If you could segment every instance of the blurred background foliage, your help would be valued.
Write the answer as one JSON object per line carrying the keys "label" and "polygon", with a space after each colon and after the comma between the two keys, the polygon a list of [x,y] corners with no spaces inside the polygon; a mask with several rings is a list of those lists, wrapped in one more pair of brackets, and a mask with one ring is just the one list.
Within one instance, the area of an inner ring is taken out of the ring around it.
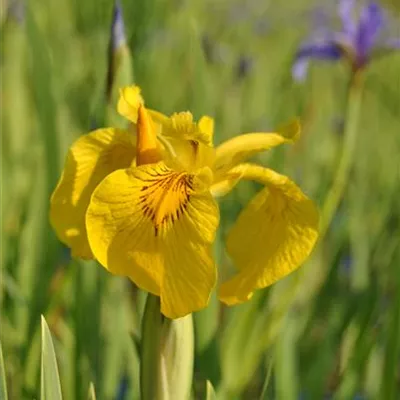
{"label": "blurred background foliage", "polygon": [[[297,115],[303,120],[303,135],[298,143],[259,156],[259,161],[291,176],[321,206],[332,181],[343,144],[343,130],[349,69],[344,63],[313,62],[305,83],[294,83],[290,72],[297,47],[309,34],[314,7],[326,6],[330,1],[191,0],[121,0],[127,43],[110,91],[109,70],[109,45],[114,3],[110,0],[29,0],[2,0],[1,5],[1,225],[1,338],[9,399],[40,399],[41,314],[45,315],[53,337],[64,399],[86,399],[92,381],[98,399],[138,399],[140,326],[145,296],[125,279],[111,276],[93,262],[72,261],[67,250],[58,242],[48,222],[49,197],[56,184],[68,147],[79,135],[106,124],[125,123],[114,115],[116,86],[133,83],[140,85],[148,105],[166,113],[190,109],[197,118],[206,113],[216,121],[215,143],[245,131],[268,131]],[[297,272],[272,287],[257,293],[250,302],[228,309],[213,299],[209,307],[195,315],[196,353],[193,399],[205,399],[207,379],[221,399],[398,399],[400,395],[400,73],[400,52],[373,61],[367,68],[356,149],[352,155],[349,184],[330,227],[307,263]],[[258,187],[248,182],[240,184],[221,204],[222,225],[215,249],[222,275],[231,266],[222,245],[227,230]],[[400,17],[399,0],[382,1],[391,13]]]}

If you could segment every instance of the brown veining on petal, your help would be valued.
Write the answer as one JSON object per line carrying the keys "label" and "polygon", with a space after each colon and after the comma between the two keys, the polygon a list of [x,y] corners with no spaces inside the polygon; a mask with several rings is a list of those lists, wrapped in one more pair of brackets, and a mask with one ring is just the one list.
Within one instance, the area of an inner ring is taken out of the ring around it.
{"label": "brown veining on petal", "polygon": [[185,212],[187,208],[193,188],[193,176],[186,173],[177,173],[165,169],[157,174],[148,173],[147,184],[140,189],[142,193],[139,199],[139,204],[143,213],[143,216],[151,220],[154,226],[155,236],[158,236],[162,230],[174,224]]}

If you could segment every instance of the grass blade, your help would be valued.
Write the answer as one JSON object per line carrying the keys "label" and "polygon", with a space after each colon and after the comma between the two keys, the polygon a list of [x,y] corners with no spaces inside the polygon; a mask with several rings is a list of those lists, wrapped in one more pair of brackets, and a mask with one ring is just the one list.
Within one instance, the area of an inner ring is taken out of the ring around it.
{"label": "grass blade", "polygon": [[96,400],[96,397],[95,390],[93,382],[91,382],[89,386],[88,396],[88,400]]}
{"label": "grass blade", "polygon": [[210,381],[207,381],[206,386],[206,400],[216,400],[216,395],[213,387]]}
{"label": "grass blade", "polygon": [[61,388],[56,358],[53,344],[50,331],[45,319],[42,315],[41,323],[42,327],[42,346],[41,369],[41,400],[62,400]]}
{"label": "grass blade", "polygon": [[0,343],[0,400],[7,400],[8,398],[7,393],[6,376],[4,364],[1,342]]}
{"label": "grass blade", "polygon": [[[398,380],[395,372],[398,367],[398,362],[400,351],[400,279],[398,275],[397,280],[397,287],[394,293],[396,293],[393,299],[391,318],[389,324],[387,341],[385,350],[386,352],[382,385],[382,397],[389,400],[395,399],[398,395]],[[400,252],[398,252],[398,261],[400,258]]]}

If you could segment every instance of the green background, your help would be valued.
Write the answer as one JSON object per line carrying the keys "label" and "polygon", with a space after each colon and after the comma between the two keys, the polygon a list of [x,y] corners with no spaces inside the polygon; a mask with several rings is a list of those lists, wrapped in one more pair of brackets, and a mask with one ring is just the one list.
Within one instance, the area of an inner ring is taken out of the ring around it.
{"label": "green background", "polygon": [[[215,144],[246,131],[269,131],[297,116],[302,119],[302,138],[293,146],[286,146],[258,156],[257,161],[293,178],[321,208],[346,145],[342,128],[346,123],[346,87],[351,69],[344,63],[313,62],[305,83],[293,82],[290,70],[296,48],[310,33],[313,6],[324,4],[302,0],[297,2],[213,0],[171,1],[164,0],[122,1],[128,46],[116,56],[121,62],[113,75],[111,93],[108,86],[109,47],[113,2],[108,0],[31,0],[21,15],[9,11],[11,2],[1,1],[1,240],[0,333],[9,399],[39,399],[41,342],[40,314],[45,316],[51,331],[57,357],[64,399],[86,399],[90,382],[94,383],[97,399],[138,399],[140,323],[145,297],[127,280],[109,275],[94,262],[70,261],[67,251],[57,240],[48,222],[49,199],[60,174],[67,149],[76,138],[97,126],[126,124],[114,112],[118,85],[140,84],[148,106],[166,113],[191,109],[197,119],[205,113],[215,118]],[[210,380],[220,398],[235,399],[335,399],[399,399],[400,314],[400,51],[373,60],[365,72],[365,82],[355,148],[351,155],[346,191],[329,229],[306,264],[300,270],[270,288],[258,292],[249,303],[227,309],[214,298],[208,309],[195,314],[196,352],[193,399],[205,399],[206,380]],[[220,202],[222,223],[215,250],[221,273],[231,265],[224,251],[224,237],[240,211],[260,187],[246,181]],[[384,2],[393,16],[400,14],[398,1]],[[334,5],[329,4],[333,26],[337,26]]]}

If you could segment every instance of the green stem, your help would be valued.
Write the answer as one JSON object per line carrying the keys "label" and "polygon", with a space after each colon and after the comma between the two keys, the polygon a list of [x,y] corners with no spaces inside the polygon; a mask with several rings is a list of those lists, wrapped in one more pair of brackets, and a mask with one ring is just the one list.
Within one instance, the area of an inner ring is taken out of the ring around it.
{"label": "green stem", "polygon": [[345,124],[343,143],[343,149],[332,185],[327,195],[323,206],[321,215],[320,236],[323,239],[330,225],[346,189],[352,165],[353,157],[357,141],[358,127],[362,98],[362,76],[356,74],[352,77],[349,88]]}
{"label": "green stem", "polygon": [[149,294],[148,294],[145,307],[142,324],[141,349],[140,378],[141,400],[154,400],[159,398],[157,379],[159,375],[160,365],[160,352],[162,321],[162,316],[160,312],[160,302],[159,297]]}

